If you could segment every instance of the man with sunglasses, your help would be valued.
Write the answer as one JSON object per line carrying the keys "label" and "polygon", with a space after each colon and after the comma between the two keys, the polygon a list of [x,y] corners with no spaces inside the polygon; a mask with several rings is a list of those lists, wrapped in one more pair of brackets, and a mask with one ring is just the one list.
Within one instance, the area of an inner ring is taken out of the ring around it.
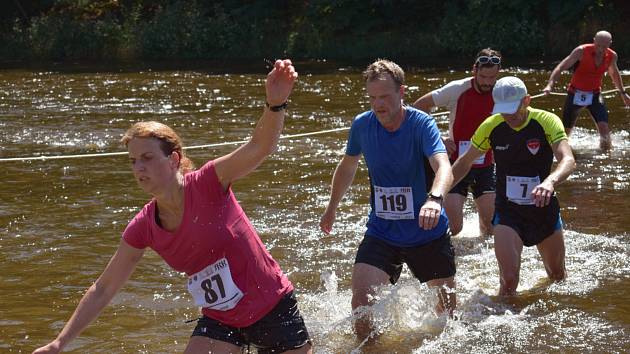
{"label": "man with sunglasses", "polygon": [[[450,112],[449,117],[449,129],[448,136],[443,139],[452,163],[469,149],[471,137],[477,128],[491,113],[493,106],[492,93],[501,65],[501,52],[486,47],[477,54],[473,67],[473,76],[463,79],[453,81],[440,88],[428,93],[416,100],[413,106],[426,112],[437,106],[448,108]],[[490,235],[492,231],[491,221],[494,211],[495,187],[494,163],[491,149],[484,155],[479,157],[466,177],[451,189],[444,202],[444,207],[449,220],[450,231],[454,235],[458,234],[463,228],[463,205],[471,188],[479,217],[479,227],[481,235]]]}
{"label": "man with sunglasses", "polygon": [[561,72],[573,67],[575,71],[567,88],[568,92],[564,106],[562,119],[567,135],[569,135],[576,122],[579,113],[583,108],[587,108],[596,124],[600,137],[600,148],[609,150],[612,146],[608,121],[608,112],[603,99],[600,95],[603,75],[607,72],[611,78],[626,106],[630,106],[630,95],[625,91],[617,63],[617,54],[609,48],[612,42],[612,35],[606,31],[598,31],[595,36],[592,44],[584,44],[577,47],[555,67],[551,74],[547,85],[543,90],[546,95],[550,93]]}
{"label": "man with sunglasses", "polygon": [[[496,164],[496,209],[493,220],[494,230],[494,247],[500,274],[499,296],[515,296],[519,281],[522,246],[536,246],[540,254],[548,277],[555,281],[565,279],[565,249],[559,203],[555,195],[555,187],[569,176],[575,168],[575,161],[560,118],[553,113],[529,107],[531,98],[523,81],[515,77],[505,77],[497,81],[492,93],[495,104],[492,113],[479,127],[471,138],[471,148],[453,164],[454,184],[466,175],[476,159],[482,156],[489,150],[493,150]],[[555,169],[551,170],[554,158],[558,160]]]}

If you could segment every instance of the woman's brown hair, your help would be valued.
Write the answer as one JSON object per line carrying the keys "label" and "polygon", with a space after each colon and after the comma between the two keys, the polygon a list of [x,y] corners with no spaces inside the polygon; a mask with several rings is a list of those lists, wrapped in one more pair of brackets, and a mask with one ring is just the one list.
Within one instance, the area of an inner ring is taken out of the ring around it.
{"label": "woman's brown hair", "polygon": [[167,157],[168,156],[175,151],[180,157],[179,170],[184,174],[193,171],[195,167],[191,160],[186,156],[182,148],[182,140],[174,130],[165,124],[154,121],[137,122],[128,129],[122,137],[121,141],[125,146],[134,138],[155,138],[159,140],[161,149]]}

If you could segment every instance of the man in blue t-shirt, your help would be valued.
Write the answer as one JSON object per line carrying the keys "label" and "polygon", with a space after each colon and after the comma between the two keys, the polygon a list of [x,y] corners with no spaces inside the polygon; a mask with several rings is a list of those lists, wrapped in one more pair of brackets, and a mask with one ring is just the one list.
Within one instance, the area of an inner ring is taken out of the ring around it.
{"label": "man in blue t-shirt", "polygon": [[[455,307],[454,278],[455,270],[454,253],[448,233],[448,220],[442,206],[443,195],[449,190],[453,178],[447,154],[434,119],[425,113],[403,104],[404,88],[404,71],[396,64],[387,60],[378,60],[367,67],[364,73],[371,110],[358,115],[353,122],[350,132],[345,155],[337,166],[333,176],[330,201],[319,226],[327,235],[332,230],[337,207],[352,182],[362,154],[369,171],[371,192],[371,209],[364,238],[358,249],[352,276],[352,308],[369,305],[377,287],[397,281],[404,262],[419,281],[439,288],[438,311],[451,313]],[[355,320],[355,331],[360,338],[368,336],[371,330],[369,315]]]}

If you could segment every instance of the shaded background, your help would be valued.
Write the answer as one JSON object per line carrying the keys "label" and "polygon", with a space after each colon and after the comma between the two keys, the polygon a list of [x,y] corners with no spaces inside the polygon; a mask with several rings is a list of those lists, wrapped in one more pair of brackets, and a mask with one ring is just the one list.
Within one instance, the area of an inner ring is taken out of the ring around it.
{"label": "shaded background", "polygon": [[610,30],[614,38],[613,46],[622,60],[630,55],[630,27],[626,24],[630,15],[630,2],[619,0],[510,0],[488,0],[484,1],[440,0],[421,1],[409,0],[276,1],[146,0],[3,0],[0,4],[0,61],[20,66],[28,62],[73,61],[80,60],[103,61],[209,60],[226,59],[237,61],[252,59],[285,57],[349,62],[384,57],[398,61],[445,64],[471,56],[483,47],[499,48],[512,63],[525,62],[531,64],[541,59],[559,61],[578,44],[591,41],[595,32],[602,29]]}

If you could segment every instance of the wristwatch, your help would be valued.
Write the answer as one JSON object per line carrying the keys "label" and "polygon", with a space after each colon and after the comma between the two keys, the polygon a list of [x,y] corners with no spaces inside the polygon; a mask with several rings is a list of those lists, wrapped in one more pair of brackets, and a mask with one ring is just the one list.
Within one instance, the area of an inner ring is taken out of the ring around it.
{"label": "wristwatch", "polygon": [[270,111],[277,112],[278,112],[287,108],[288,104],[288,101],[286,101],[280,105],[272,106],[267,102],[265,102],[266,106],[267,107],[268,107]]}
{"label": "wristwatch", "polygon": [[427,199],[433,200],[437,202],[441,205],[442,205],[443,201],[443,196],[441,195],[436,195],[431,192],[427,194]]}

